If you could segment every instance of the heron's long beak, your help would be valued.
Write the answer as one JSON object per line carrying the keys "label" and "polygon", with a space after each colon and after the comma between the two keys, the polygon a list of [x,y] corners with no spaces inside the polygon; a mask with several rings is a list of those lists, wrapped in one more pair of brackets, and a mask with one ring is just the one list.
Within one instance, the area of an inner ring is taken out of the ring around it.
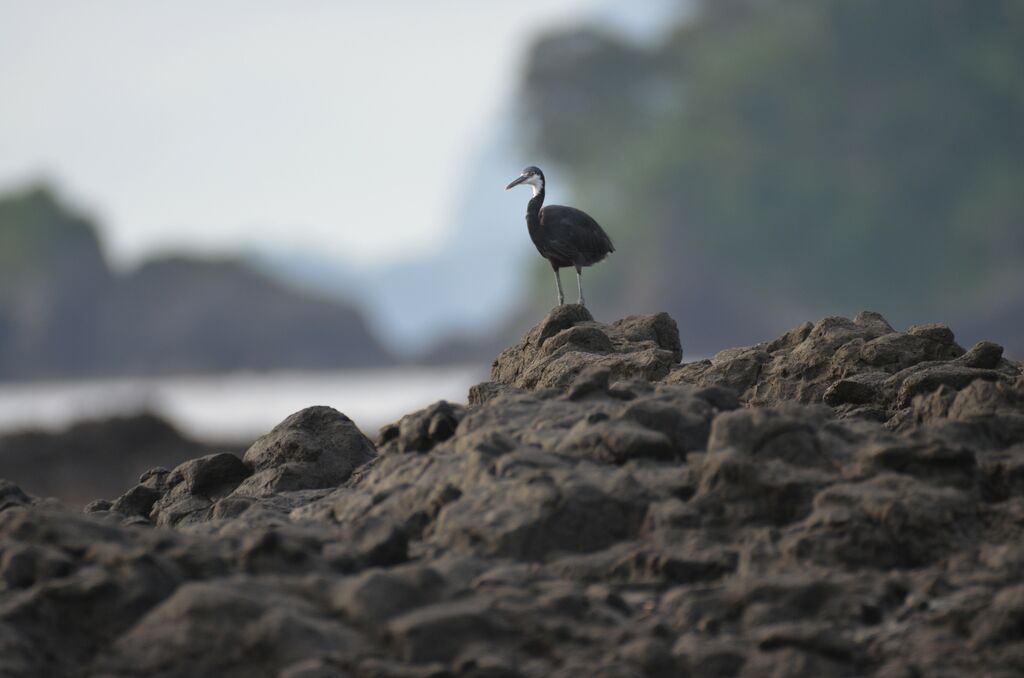
{"label": "heron's long beak", "polygon": [[507,185],[505,190],[509,190],[514,187],[526,181],[527,177],[526,175],[522,175]]}

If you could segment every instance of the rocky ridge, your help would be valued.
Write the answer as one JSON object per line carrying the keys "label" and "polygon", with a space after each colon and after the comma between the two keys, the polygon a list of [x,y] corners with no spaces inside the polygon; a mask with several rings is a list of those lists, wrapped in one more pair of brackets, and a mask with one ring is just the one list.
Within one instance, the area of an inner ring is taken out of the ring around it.
{"label": "rocky ridge", "polygon": [[684,365],[675,321],[663,314],[600,324],[579,306],[560,307],[494,362],[491,381],[472,388],[467,405],[439,402],[383,429],[374,445],[342,414],[323,406],[296,412],[239,457],[219,453],[144,473],[136,487],[79,515],[0,483],[0,675],[181,676],[770,676],[1012,676],[1024,671],[1024,376],[995,343],[962,349],[948,328],[931,324],[896,333],[877,313],[806,324],[775,340]]}

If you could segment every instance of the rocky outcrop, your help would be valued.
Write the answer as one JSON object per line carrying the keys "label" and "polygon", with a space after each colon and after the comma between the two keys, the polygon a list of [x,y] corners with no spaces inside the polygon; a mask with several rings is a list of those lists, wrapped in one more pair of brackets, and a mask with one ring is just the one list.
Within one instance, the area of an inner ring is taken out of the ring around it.
{"label": "rocky outcrop", "polygon": [[637,377],[652,381],[665,377],[671,368],[682,359],[682,349],[675,320],[663,313],[651,316],[632,316],[608,325],[597,323],[585,307],[578,305],[565,305],[557,307],[516,346],[506,350],[494,361],[491,373],[491,381],[523,388],[567,387],[585,366],[606,367],[614,379]]}
{"label": "rocky outcrop", "polygon": [[[79,516],[0,483],[0,668],[13,675],[423,676],[766,676],[1014,675],[1022,670],[1020,569],[1024,566],[1024,383],[1019,368],[986,344],[963,352],[946,330],[933,326],[895,333],[877,316],[826,320],[765,344],[682,366],[675,325],[659,315],[601,326],[576,307],[557,310],[495,363],[494,381],[473,388],[468,406],[439,402],[385,428],[374,446],[341,414],[324,407],[296,412],[239,458],[217,453],[144,474],[137,486]],[[872,386],[863,399],[842,380]]]}
{"label": "rocky outcrop", "polygon": [[347,480],[354,470],[375,457],[375,450],[372,444],[346,416],[326,406],[305,409],[289,417],[267,434],[258,439],[245,453],[244,461],[256,473],[236,490],[236,494],[252,496],[268,496],[284,491],[302,490],[336,486]]}
{"label": "rocky outcrop", "polygon": [[863,312],[853,319],[834,317],[800,325],[776,340],[749,347],[726,350],[708,360],[679,367],[667,378],[667,382],[725,386],[735,390],[748,405],[777,405],[785,402],[828,403],[842,416],[853,416],[891,422],[896,427],[911,412],[915,397],[929,395],[942,386],[957,392],[977,381],[1010,383],[1020,375],[1020,368],[1002,357],[1003,347],[990,342],[979,342],[967,352],[955,342],[952,330],[941,324],[917,325],[897,333],[878,313]]}

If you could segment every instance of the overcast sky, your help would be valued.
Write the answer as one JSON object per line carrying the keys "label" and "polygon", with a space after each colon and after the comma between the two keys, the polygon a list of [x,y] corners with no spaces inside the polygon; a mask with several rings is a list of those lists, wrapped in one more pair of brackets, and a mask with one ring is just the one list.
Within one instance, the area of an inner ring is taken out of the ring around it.
{"label": "overcast sky", "polygon": [[529,41],[538,31],[578,20],[601,0],[425,1],[416,0],[271,2],[251,0],[144,2],[137,0],[0,0],[0,191],[44,177],[101,221],[110,254],[122,264],[164,247],[217,252],[249,247],[311,248],[365,263],[405,255],[429,245],[449,223],[469,168],[464,165],[513,94]]}

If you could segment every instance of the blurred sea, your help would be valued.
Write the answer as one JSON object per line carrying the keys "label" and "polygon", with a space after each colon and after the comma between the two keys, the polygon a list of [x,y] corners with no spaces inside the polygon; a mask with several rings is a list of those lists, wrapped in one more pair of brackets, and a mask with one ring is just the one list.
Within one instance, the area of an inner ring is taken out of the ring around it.
{"label": "blurred sea", "polygon": [[0,384],[0,433],[29,428],[57,430],[79,420],[149,412],[165,418],[185,434],[204,441],[248,441],[264,433],[293,412],[312,405],[329,405],[348,415],[372,439],[380,426],[440,399],[465,403],[469,386],[486,379],[488,374],[478,366],[448,367],[432,368],[407,367],[314,373],[304,372],[252,373],[182,377],[133,378]]}

